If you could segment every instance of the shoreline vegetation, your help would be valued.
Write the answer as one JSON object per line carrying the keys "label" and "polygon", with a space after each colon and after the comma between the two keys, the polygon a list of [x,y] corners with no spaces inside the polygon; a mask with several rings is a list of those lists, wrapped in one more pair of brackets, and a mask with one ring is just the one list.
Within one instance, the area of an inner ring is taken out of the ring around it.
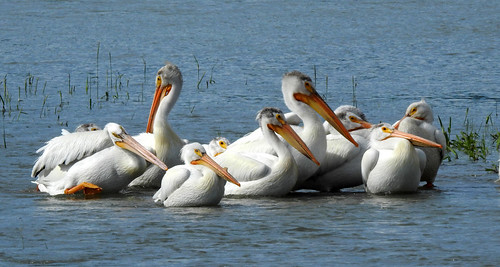
{"label": "shoreline vegetation", "polygon": [[[100,81],[99,70],[100,44],[98,44],[96,55],[96,62],[95,73],[88,73],[82,88],[74,84],[70,72],[67,76],[67,85],[66,89],[57,90],[55,94],[47,94],[48,83],[30,73],[26,75],[20,86],[13,89],[8,87],[8,75],[4,74],[0,81],[0,99],[2,115],[2,139],[1,148],[7,149],[8,145],[5,128],[7,123],[16,123],[24,115],[32,115],[36,114],[40,119],[54,115],[58,124],[62,126],[68,126],[68,122],[61,121],[60,115],[65,106],[69,105],[73,95],[84,96],[88,110],[99,108],[101,103],[109,102],[122,105],[131,100],[139,102],[145,102],[144,93],[144,86],[147,82],[147,64],[143,58],[143,80],[140,84],[140,92],[133,96],[129,92],[130,80],[126,75],[113,70],[112,55],[108,52],[104,81]],[[447,148],[445,160],[450,161],[456,160],[463,156],[468,158],[472,162],[485,162],[490,161],[490,167],[485,168],[485,171],[499,173],[498,161],[491,162],[489,156],[495,153],[500,154],[500,131],[497,125],[494,125],[494,120],[499,115],[491,113],[481,122],[473,121],[469,116],[469,108],[466,108],[462,123],[455,121],[458,119],[436,117],[445,136]],[[201,90],[202,84],[207,87],[216,83],[213,75],[216,64],[210,68],[210,76],[206,71],[202,71],[198,59],[193,55],[198,75],[197,89]],[[23,103],[35,97],[39,107],[37,111],[26,112]],[[357,83],[356,78],[352,76],[352,102],[356,107],[357,101],[356,97]],[[456,125],[463,130],[457,133],[452,131],[452,125]],[[326,99],[328,94],[328,76],[326,76],[326,95]],[[315,83],[317,72],[316,65],[313,69]]]}

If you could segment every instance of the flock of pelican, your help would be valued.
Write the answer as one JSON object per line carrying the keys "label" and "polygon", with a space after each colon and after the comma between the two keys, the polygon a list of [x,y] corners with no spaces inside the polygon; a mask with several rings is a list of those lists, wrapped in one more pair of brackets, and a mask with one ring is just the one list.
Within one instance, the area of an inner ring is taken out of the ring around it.
{"label": "flock of pelican", "polygon": [[282,196],[294,190],[309,189],[324,192],[334,192],[346,188],[364,185],[366,192],[376,194],[416,192],[421,181],[427,182],[425,187],[432,187],[445,150],[445,139],[443,134],[433,126],[433,115],[430,106],[423,100],[410,105],[402,119],[392,125],[387,123],[371,124],[362,112],[354,106],[340,106],[334,112],[316,91],[309,76],[297,71],[286,73],[282,79],[282,92],[285,104],[291,112],[284,114],[280,109],[267,107],[259,111],[256,119],[260,127],[232,143],[224,137],[215,138],[208,144],[191,143],[177,135],[168,122],[168,116],[182,91],[183,79],[179,67],[168,63],[157,72],[156,88],[145,132],[133,137],[127,134],[123,126],[110,122],[101,130],[96,124],[85,124],[78,127],[74,132],[62,131],[62,135],[53,138],[36,152],[42,153],[35,163],[32,172],[38,190],[52,195],[73,194],[81,190],[85,195],[118,192],[128,187],[140,187],[159,188],[152,200],[167,206],[194,206],[217,205],[224,196]]}

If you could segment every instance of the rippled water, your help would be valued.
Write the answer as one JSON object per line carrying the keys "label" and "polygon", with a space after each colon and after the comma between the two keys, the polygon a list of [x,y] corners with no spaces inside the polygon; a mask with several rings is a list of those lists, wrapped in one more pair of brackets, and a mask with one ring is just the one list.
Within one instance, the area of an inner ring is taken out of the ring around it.
{"label": "rippled water", "polygon": [[[74,197],[51,197],[35,192],[29,176],[36,150],[63,128],[72,129],[80,123],[94,122],[102,126],[111,120],[122,124],[132,133],[144,131],[157,69],[168,59],[181,67],[185,82],[183,92],[170,117],[171,123],[181,137],[204,143],[219,134],[233,140],[256,127],[255,113],[264,106],[277,106],[286,110],[281,97],[280,83],[283,72],[297,69],[312,76],[318,89],[333,107],[353,102],[353,76],[356,82],[355,100],[371,121],[395,121],[401,117],[408,104],[424,97],[433,106],[436,118],[452,119],[452,135],[464,129],[463,121],[468,107],[468,117],[478,129],[490,114],[494,125],[498,125],[499,4],[495,1],[339,1],[333,2],[305,1],[246,1],[222,3],[218,1],[177,1],[173,3],[153,0],[139,3],[135,1],[30,1],[0,1],[1,17],[0,45],[2,49],[0,92],[5,102],[7,87],[11,101],[2,117],[2,134],[0,190],[0,260],[10,264],[117,264],[132,263],[144,265],[159,264],[265,264],[316,265],[320,264],[397,265],[499,265],[500,187],[494,183],[498,175],[484,171],[499,159],[494,151],[485,162],[471,162],[464,156],[443,164],[436,180],[437,188],[411,195],[371,196],[356,188],[337,194],[296,193],[284,198],[224,199],[219,207],[166,209],[151,202],[152,191],[131,192],[93,199]],[[25,91],[25,80],[29,73],[38,83]]]}

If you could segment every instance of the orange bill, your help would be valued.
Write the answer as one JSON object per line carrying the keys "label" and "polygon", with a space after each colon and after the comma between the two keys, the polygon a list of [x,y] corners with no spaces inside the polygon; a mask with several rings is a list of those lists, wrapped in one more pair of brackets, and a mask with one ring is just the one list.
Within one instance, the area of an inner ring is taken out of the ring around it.
{"label": "orange bill", "polygon": [[424,138],[411,134],[400,131],[396,129],[392,129],[391,131],[392,131],[390,135],[384,139],[384,140],[391,137],[397,137],[406,139],[410,141],[413,145],[418,146],[427,147],[431,147],[442,148],[442,145],[439,144]]}
{"label": "orange bill", "polygon": [[341,134],[358,148],[358,144],[352,137],[348,131],[335,114],[328,105],[321,97],[312,86],[308,85],[310,86],[306,86],[308,90],[312,94],[308,95],[297,93],[294,94],[295,99],[304,103],[308,105],[312,108],[327,121]]}
{"label": "orange bill", "polygon": [[291,127],[287,122],[282,119],[278,119],[282,125],[282,126],[273,125],[268,123],[268,128],[274,131],[280,135],[292,146],[305,156],[311,160],[318,165],[320,165],[319,161],[315,157],[305,143],[295,131]]}
{"label": "orange bill", "polygon": [[216,174],[227,181],[232,183],[240,187],[240,183],[227,171],[227,168],[223,168],[210,157],[205,153],[203,153],[201,159],[191,161],[191,164],[196,165],[202,165],[207,167],[214,171]]}
{"label": "orange bill", "polygon": [[393,127],[396,129],[398,129],[401,122],[406,118],[410,116],[409,114],[406,114],[402,117],[403,118],[398,121],[397,122]]}
{"label": "orange bill", "polygon": [[160,77],[157,81],[157,88],[156,88],[153,100],[151,107],[149,116],[148,121],[146,133],[152,133],[153,131],[153,126],[155,117],[159,106],[161,101],[170,91],[172,87],[171,83],[163,87],[161,84],[161,79]]}
{"label": "orange bill", "polygon": [[360,127],[354,128],[349,130],[349,132],[350,132],[363,129],[370,129],[373,125],[370,123],[359,118],[357,118],[353,116],[354,117],[352,121],[356,123],[360,124]]}
{"label": "orange bill", "polygon": [[162,169],[167,171],[168,167],[165,164],[152,153],[148,150],[142,146],[142,145],[129,135],[125,133],[122,137],[122,141],[116,141],[116,145],[117,145],[122,148],[126,149],[134,153],[143,158],[149,162],[156,165]]}

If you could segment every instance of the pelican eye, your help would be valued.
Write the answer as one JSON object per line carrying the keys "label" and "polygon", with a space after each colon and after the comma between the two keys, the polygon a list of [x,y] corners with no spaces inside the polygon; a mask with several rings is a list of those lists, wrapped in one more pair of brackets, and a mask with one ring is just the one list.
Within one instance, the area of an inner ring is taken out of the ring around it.
{"label": "pelican eye", "polygon": [[161,77],[158,75],[156,78],[156,85],[157,87],[161,85],[162,81]]}
{"label": "pelican eye", "polygon": [[314,91],[313,90],[313,87],[311,83],[307,81],[305,81],[304,84],[305,88],[310,92]]}
{"label": "pelican eye", "polygon": [[195,154],[196,154],[201,157],[202,157],[202,151],[201,153],[200,149],[194,149]]}
{"label": "pelican eye", "polygon": [[355,122],[356,122],[356,118],[353,116],[349,116],[350,121]]}
{"label": "pelican eye", "polygon": [[389,133],[392,131],[387,127],[382,127],[381,130],[384,132]]}
{"label": "pelican eye", "polygon": [[123,134],[124,132],[126,135],[126,131],[125,130],[121,125],[120,128]]}
{"label": "pelican eye", "polygon": [[224,146],[225,144],[225,142],[223,141],[219,141],[219,145],[221,146]]}
{"label": "pelican eye", "polygon": [[112,135],[116,137],[117,138],[121,139],[122,137],[118,134],[114,132],[112,132]]}
{"label": "pelican eye", "polygon": [[276,114],[275,117],[281,124],[286,124],[286,122],[281,114]]}

